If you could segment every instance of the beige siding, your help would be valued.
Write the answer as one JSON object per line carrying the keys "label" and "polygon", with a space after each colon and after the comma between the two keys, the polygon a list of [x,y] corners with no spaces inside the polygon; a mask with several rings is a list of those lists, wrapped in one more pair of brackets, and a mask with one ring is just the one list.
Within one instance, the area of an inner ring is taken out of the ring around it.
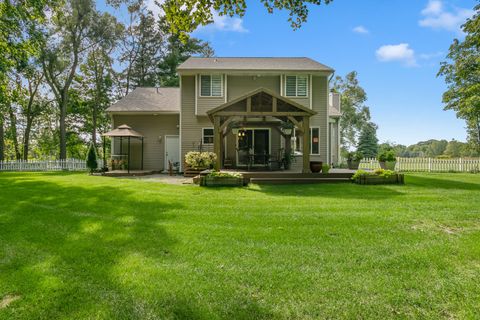
{"label": "beige siding", "polygon": [[310,108],[310,98],[308,97],[304,98],[300,98],[286,97],[287,98],[300,104],[305,107]]}
{"label": "beige siding", "polygon": [[261,76],[259,77],[255,76],[228,76],[227,85],[227,95],[228,101],[230,101],[257,89],[261,87],[268,89],[280,94],[280,76]]}
{"label": "beige siding", "polygon": [[[181,83],[182,83],[181,94],[181,122],[182,126],[181,131],[181,160],[183,164],[185,154],[190,151],[198,151],[202,141],[202,128],[213,127],[213,125],[208,117],[204,116],[195,116],[195,76],[182,76]],[[213,151],[213,145],[203,146],[203,150],[208,151]]]}
{"label": "beige siding", "polygon": [[331,120],[330,125],[330,140],[331,158],[331,162],[335,164],[339,163],[339,127],[338,120]]}
{"label": "beige siding", "polygon": [[318,113],[310,118],[310,127],[320,127],[320,147],[319,145],[320,152],[320,156],[312,155],[311,158],[313,160],[319,160],[324,162],[328,162],[327,158],[328,138],[327,111],[328,101],[328,80],[326,76],[313,76],[312,89],[313,93],[312,102],[312,109]]}
{"label": "beige siding", "polygon": [[[151,170],[160,171],[164,170],[164,145],[165,135],[179,135],[178,127],[179,115],[113,115],[113,126],[116,127],[123,124],[127,124],[134,130],[144,135],[144,170]],[[141,165],[141,144],[139,140],[131,138],[131,169],[140,169]],[[114,148],[113,153],[119,153],[119,138],[115,138]],[[124,154],[127,150],[127,139],[125,138],[122,146]]]}

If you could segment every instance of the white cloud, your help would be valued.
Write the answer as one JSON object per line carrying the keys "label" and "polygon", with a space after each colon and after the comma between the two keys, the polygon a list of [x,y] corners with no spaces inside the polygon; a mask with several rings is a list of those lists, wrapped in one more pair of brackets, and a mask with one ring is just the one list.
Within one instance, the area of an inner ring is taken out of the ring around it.
{"label": "white cloud", "polygon": [[410,48],[409,44],[406,43],[402,43],[397,45],[385,45],[380,47],[376,52],[377,59],[380,61],[385,62],[397,61],[402,63],[407,66],[417,66],[414,50]]}
{"label": "white cloud", "polygon": [[427,27],[439,30],[443,29],[449,31],[457,32],[461,33],[461,25],[469,18],[474,14],[473,10],[461,8],[454,8],[450,11],[446,11],[444,4],[441,0],[430,0],[427,5],[422,11],[421,14],[425,17],[419,21],[419,25],[423,27]]}
{"label": "white cloud", "polygon": [[238,17],[220,16],[217,11],[213,11],[213,23],[209,24],[205,26],[199,26],[193,33],[212,33],[220,31],[221,32],[234,32],[243,33],[250,32],[243,25],[243,20]]}
{"label": "white cloud", "polygon": [[226,15],[220,16],[217,11],[213,12],[213,28],[220,31],[243,32],[248,32],[248,31],[243,25],[243,20],[241,19],[242,18],[225,16]]}
{"label": "white cloud", "polygon": [[369,32],[369,30],[363,26],[361,25],[358,26],[354,28],[353,27],[353,32],[361,34],[368,34]]}

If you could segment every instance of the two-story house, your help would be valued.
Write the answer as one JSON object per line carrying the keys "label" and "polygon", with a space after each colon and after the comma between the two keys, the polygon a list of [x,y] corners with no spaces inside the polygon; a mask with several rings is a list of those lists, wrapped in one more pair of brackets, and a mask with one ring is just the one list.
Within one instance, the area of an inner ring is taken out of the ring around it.
{"label": "two-story house", "polygon": [[[330,94],[329,83],[334,70],[309,58],[206,58],[192,57],[179,66],[180,88],[137,88],[107,110],[111,114],[114,128],[125,123],[144,135],[143,157],[144,169],[159,171],[166,170],[168,161],[179,163],[181,171],[186,152],[199,150],[216,152],[218,159],[217,168],[230,167],[243,168],[262,167],[286,154],[295,154],[291,170],[309,172],[309,161],[319,160],[328,163],[337,163],[339,155],[339,134],[340,100],[338,94]],[[132,143],[131,168],[139,167],[141,159],[141,145]],[[113,154],[119,153],[120,146],[118,141],[113,144]]]}

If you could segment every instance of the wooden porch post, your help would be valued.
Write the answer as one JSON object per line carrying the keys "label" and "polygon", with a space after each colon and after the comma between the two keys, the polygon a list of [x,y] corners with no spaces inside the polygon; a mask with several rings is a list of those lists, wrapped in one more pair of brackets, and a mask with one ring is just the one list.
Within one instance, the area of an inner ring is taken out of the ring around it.
{"label": "wooden porch post", "polygon": [[222,165],[222,156],[221,152],[222,138],[222,134],[220,130],[220,117],[216,116],[214,116],[214,152],[217,156],[217,160],[215,164],[215,170],[219,171],[221,169]]}
{"label": "wooden porch post", "polygon": [[310,134],[309,117],[304,115],[303,120],[303,168],[302,172],[305,173],[310,173]]}

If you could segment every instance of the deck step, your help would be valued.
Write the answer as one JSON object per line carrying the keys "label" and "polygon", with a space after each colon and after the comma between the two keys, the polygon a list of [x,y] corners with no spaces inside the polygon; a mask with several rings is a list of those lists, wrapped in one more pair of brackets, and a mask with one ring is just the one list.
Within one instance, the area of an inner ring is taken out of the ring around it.
{"label": "deck step", "polygon": [[283,178],[279,178],[251,178],[249,183],[258,184],[306,184],[327,183],[347,183],[352,181],[348,178]]}

